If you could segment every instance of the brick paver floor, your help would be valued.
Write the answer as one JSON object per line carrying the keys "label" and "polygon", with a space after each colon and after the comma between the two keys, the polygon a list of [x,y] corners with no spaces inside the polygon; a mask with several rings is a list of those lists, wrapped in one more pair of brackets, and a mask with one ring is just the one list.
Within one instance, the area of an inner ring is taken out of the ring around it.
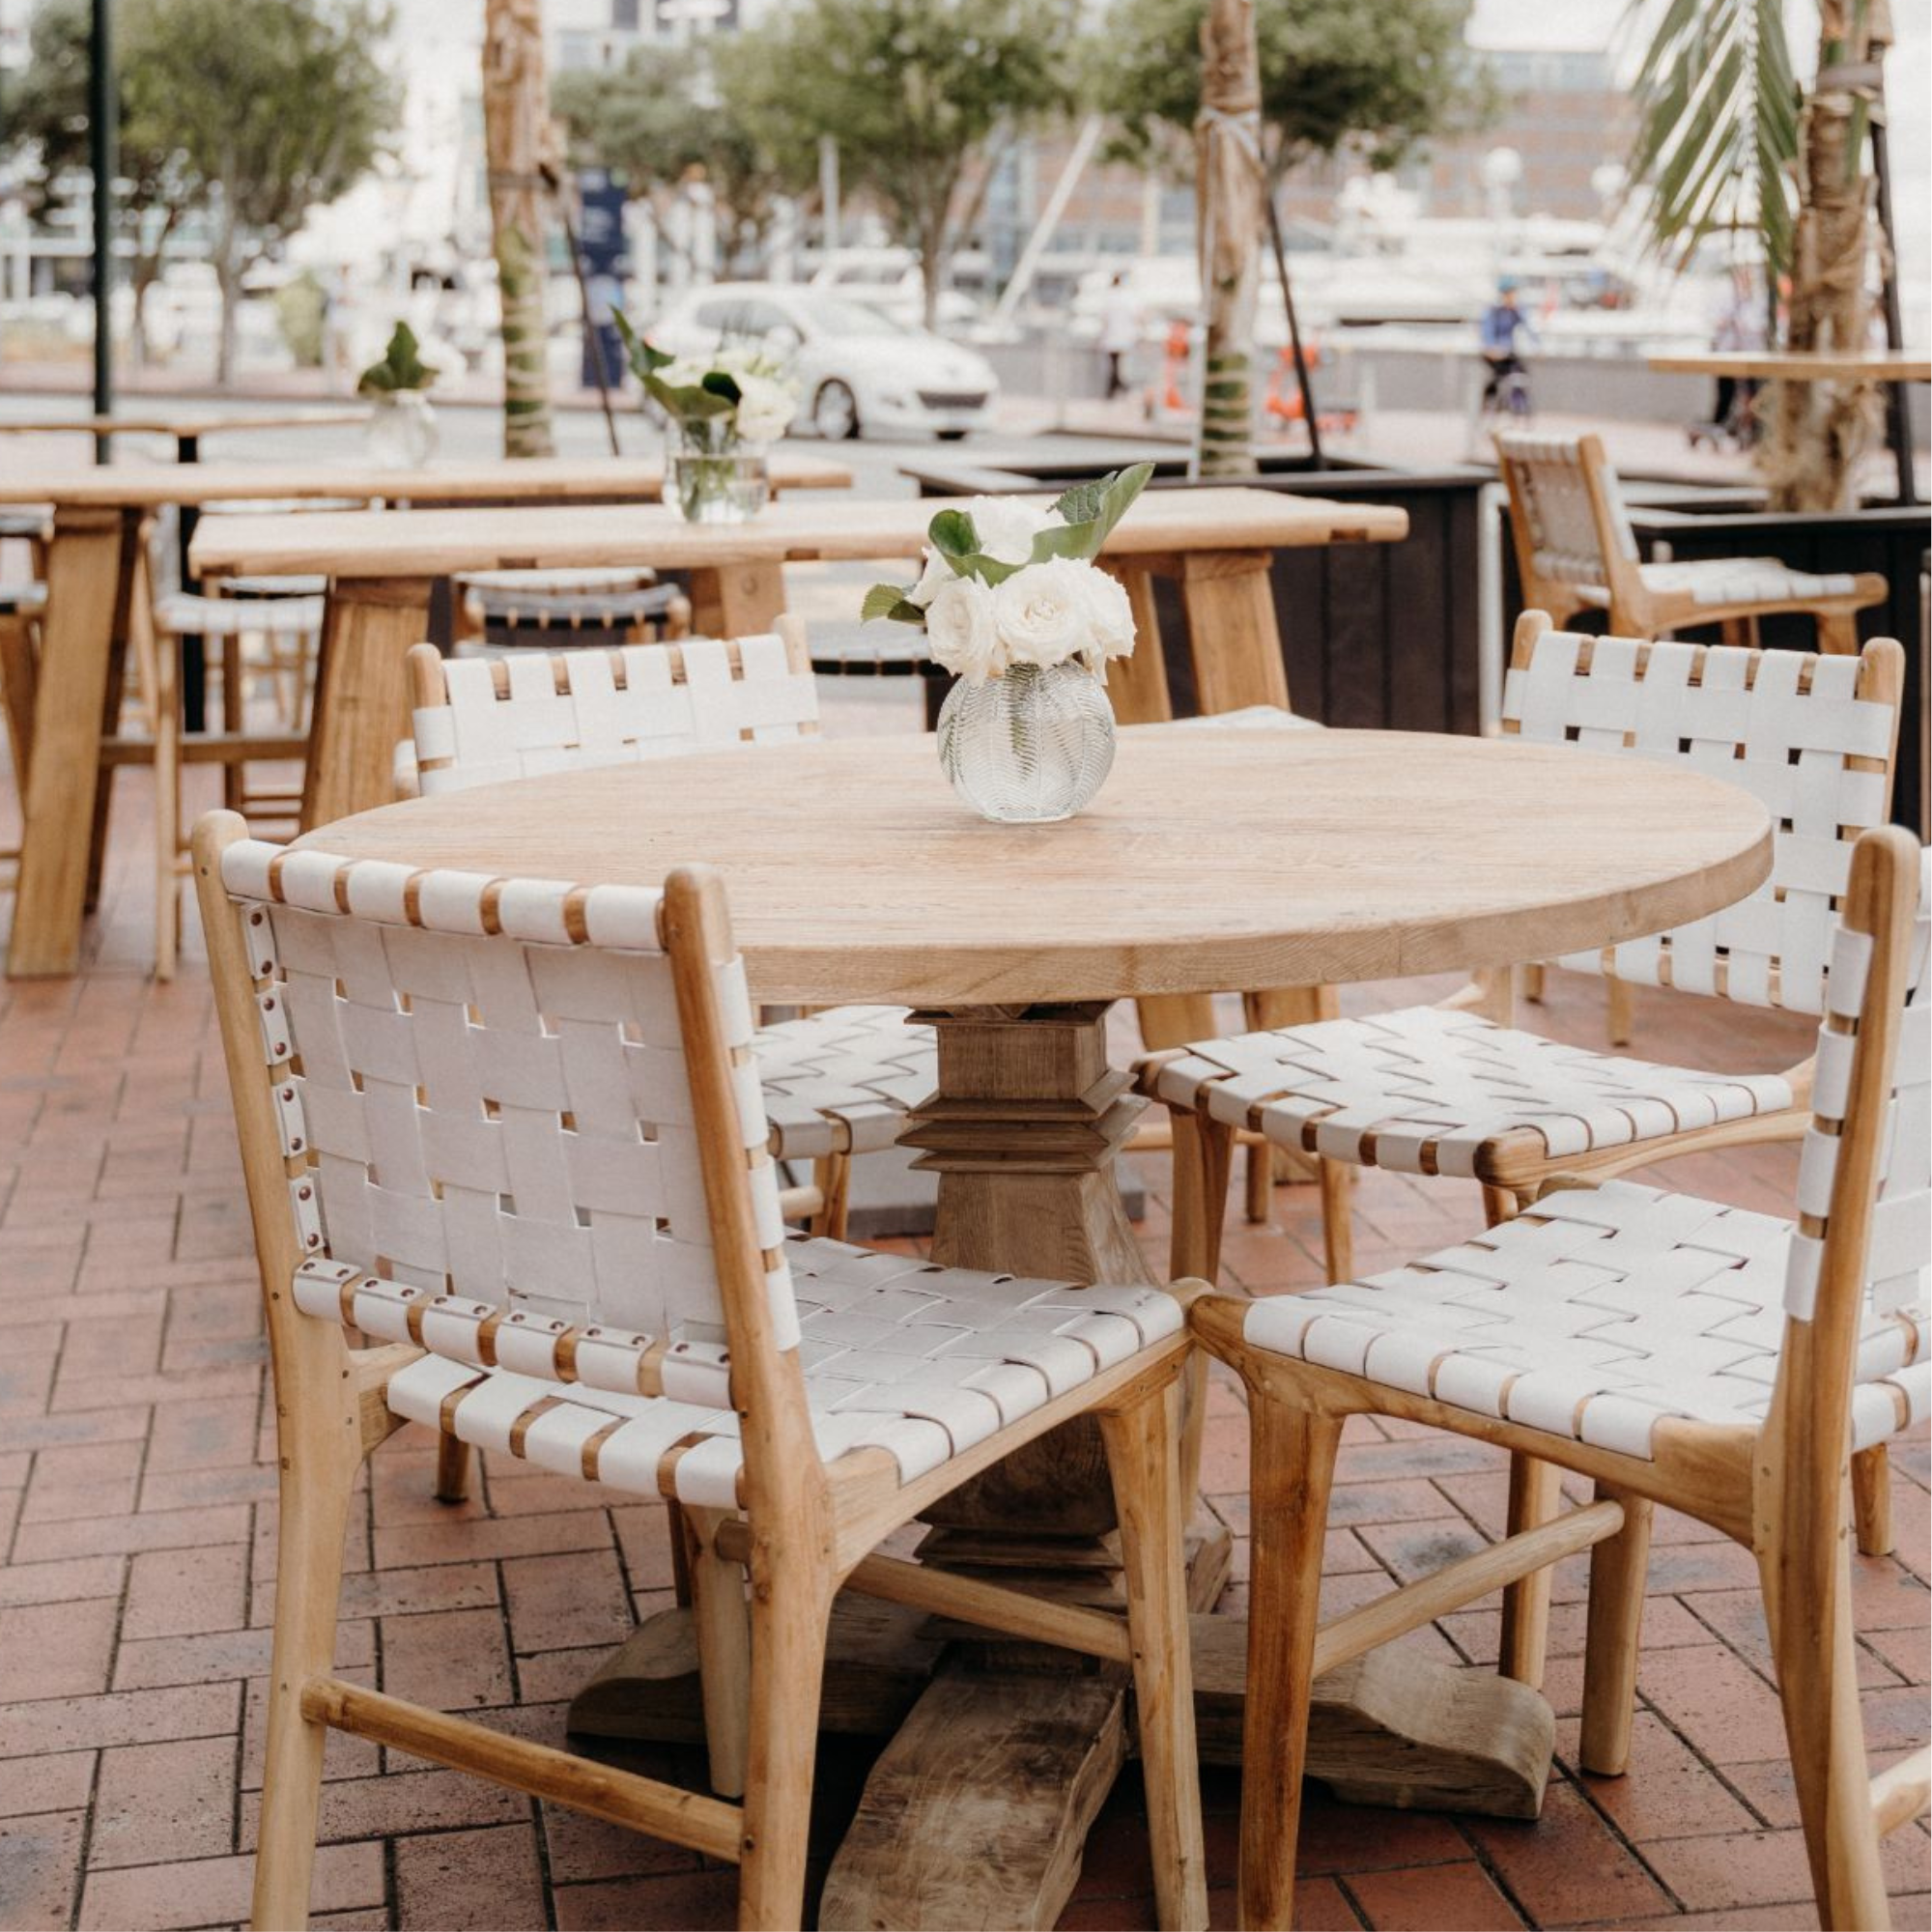
{"label": "brick paver floor", "polygon": [[[0,1927],[156,1928],[230,1924],[245,1917],[255,1830],[275,1527],[273,1441],[249,1237],[208,991],[194,939],[178,983],[150,982],[138,774],[121,780],[128,813],[82,979],[0,987]],[[1548,1689],[1559,1717],[1559,1765],[1536,1826],[1313,1804],[1302,1845],[1301,1923],[1314,1928],[1648,1924],[1772,1927],[1815,1924],[1751,1565],[1744,1553],[1685,1519],[1659,1517],[1632,1773],[1612,1781],[1574,1770],[1583,1613],[1581,1560],[1558,1570]],[[564,1702],[611,1643],[671,1598],[660,1507],[486,1460],[472,1501],[453,1509],[430,1501],[428,1442],[411,1430],[378,1454],[353,1528],[338,1665],[350,1677],[560,1742]],[[342,1737],[330,1742],[314,1901],[319,1926],[693,1927],[733,1923],[734,1875],[694,1857]],[[1349,1604],[1498,1531],[1506,1478],[1493,1452],[1394,1422],[1350,1426],[1329,1538],[1331,1591]],[[1867,1732],[1879,1758],[1920,1745],[1927,1735],[1928,1457],[1922,1430],[1894,1452],[1899,1554],[1856,1566]],[[1694,1064],[1767,1067],[1804,1050],[1804,1026],[1656,993],[1636,1001],[1642,1047]],[[1129,1776],[1102,1813],[1064,1926],[1134,1928],[1153,1922],[1138,1787]],[[1454,1240],[1478,1218],[1471,1187],[1370,1175],[1358,1193],[1362,1268]],[[1279,1189],[1273,1227],[1230,1226],[1228,1276],[1258,1294],[1316,1281],[1320,1230],[1311,1189]],[[1246,1545],[1244,1420],[1234,1385],[1216,1381],[1206,1461],[1208,1500],[1238,1539],[1230,1610],[1243,1605]],[[1786,1150],[1681,1163],[1674,1182],[1754,1207],[1782,1208],[1794,1168]],[[1217,1922],[1232,1922],[1237,1778],[1208,1776],[1208,1846]],[[1928,1923],[1928,1838],[1913,1824],[1886,1850],[1901,1927]],[[1494,1659],[1493,1600],[1406,1639],[1471,1669]],[[1599,1038],[1601,990],[1555,975],[1540,1022],[1568,1037]],[[854,1800],[864,1763],[828,1749],[821,1780],[830,1831]],[[1148,1159],[1150,1261],[1164,1261],[1166,1166]],[[1358,1009],[1418,989],[1353,990]]]}

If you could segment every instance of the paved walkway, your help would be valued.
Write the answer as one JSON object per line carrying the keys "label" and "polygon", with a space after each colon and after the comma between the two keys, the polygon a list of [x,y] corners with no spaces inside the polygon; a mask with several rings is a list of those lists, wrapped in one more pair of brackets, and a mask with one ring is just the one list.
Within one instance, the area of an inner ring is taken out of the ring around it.
{"label": "paved walkway", "polygon": [[[194,936],[176,985],[149,981],[142,773],[120,779],[125,814],[84,979],[0,988],[0,1927],[156,1928],[232,1924],[245,1917],[258,1804],[261,1679],[268,1665],[276,1503],[256,1284],[219,1054]],[[1583,1621],[1581,1559],[1558,1570],[1549,1682],[1563,1755],[1540,1825],[1498,1824],[1315,1804],[1303,1842],[1300,1922],[1309,1928],[1815,1924],[1750,1560],[1684,1518],[1659,1519],[1633,1772],[1616,1781],[1573,1770]],[[454,1510],[430,1501],[427,1439],[410,1430],[378,1454],[354,1527],[338,1665],[349,1677],[561,1743],[563,1703],[610,1646],[671,1598],[662,1508],[486,1459],[473,1501]],[[329,1748],[314,1922],[329,1927],[695,1927],[734,1924],[734,1875],[684,1853],[340,1737]],[[1499,1531],[1506,1476],[1492,1451],[1389,1423],[1351,1427],[1340,1472],[1323,1599],[1348,1606]],[[1922,1430],[1895,1456],[1899,1555],[1856,1565],[1868,1737],[1885,1759],[1924,1741],[1927,1725],[1928,1454]],[[1637,999],[1641,1046],[1696,1064],[1764,1066],[1798,1057],[1808,1029],[1664,994]],[[1143,1816],[1131,1777],[1103,1813],[1064,1926],[1142,1927],[1153,1922]],[[1358,1194],[1364,1269],[1459,1238],[1479,1214],[1469,1186],[1370,1175]],[[1231,1227],[1228,1274],[1254,1293],[1291,1290],[1318,1279],[1319,1227],[1311,1189],[1278,1190],[1274,1227]],[[1247,1551],[1244,1421],[1234,1386],[1217,1381],[1207,1446],[1208,1499]],[[1786,1203],[1795,1162],[1773,1151],[1683,1163],[1675,1182],[1767,1209]],[[1208,1776],[1210,1869],[1217,1923],[1232,1923],[1237,1779]],[[1493,1601],[1406,1638],[1452,1663],[1488,1667],[1497,1643]],[[1928,1837],[1914,1824],[1887,1847],[1899,1926],[1927,1923]],[[1601,989],[1558,974],[1542,1021],[1565,1037],[1599,1038]],[[826,1751],[824,1824],[835,1831],[863,1776],[864,1758]],[[1164,1261],[1166,1165],[1148,1160],[1150,1262]],[[1422,989],[1351,991],[1357,1009]],[[9,841],[12,784],[0,779],[0,844]]]}

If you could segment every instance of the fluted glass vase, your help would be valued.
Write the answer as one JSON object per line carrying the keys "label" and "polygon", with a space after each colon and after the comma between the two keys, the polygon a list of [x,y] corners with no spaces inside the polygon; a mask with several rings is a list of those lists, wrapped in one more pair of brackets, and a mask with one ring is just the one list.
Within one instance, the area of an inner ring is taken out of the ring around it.
{"label": "fluted glass vase", "polygon": [[673,419],[668,429],[665,501],[686,522],[703,525],[725,525],[748,522],[763,508],[769,497],[769,468],[763,448],[745,445],[724,418]]}
{"label": "fluted glass vase", "polygon": [[1090,804],[1112,768],[1117,729],[1110,702],[1097,677],[1082,664],[1070,662],[1054,667],[1013,666],[1002,676],[974,683],[961,679],[947,696],[937,725],[938,750],[943,769],[960,797],[987,819],[1004,822],[1045,822],[1069,818]]}

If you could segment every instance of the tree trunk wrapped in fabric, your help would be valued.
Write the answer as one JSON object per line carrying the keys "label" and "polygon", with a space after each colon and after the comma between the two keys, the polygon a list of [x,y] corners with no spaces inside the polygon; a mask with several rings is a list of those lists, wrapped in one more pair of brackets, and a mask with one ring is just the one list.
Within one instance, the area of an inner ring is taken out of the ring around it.
{"label": "tree trunk wrapped in fabric", "polygon": [[1198,468],[1205,476],[1250,474],[1256,470],[1251,386],[1264,187],[1260,134],[1260,76],[1254,0],[1213,0],[1202,25],[1203,65],[1200,112],[1196,124],[1198,226],[1206,329]]}
{"label": "tree trunk wrapped in fabric", "polygon": [[540,0],[488,0],[483,56],[483,101],[495,257],[497,268],[504,360],[504,452],[507,458],[554,456],[546,360],[544,168],[552,150]]}

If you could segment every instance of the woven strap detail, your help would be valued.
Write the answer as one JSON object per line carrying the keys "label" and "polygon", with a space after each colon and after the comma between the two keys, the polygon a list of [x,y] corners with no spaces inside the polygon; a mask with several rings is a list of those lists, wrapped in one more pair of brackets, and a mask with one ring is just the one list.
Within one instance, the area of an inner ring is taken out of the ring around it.
{"label": "woven strap detail", "polygon": [[861,1153],[882,1151],[895,1143],[909,1110],[930,1096],[937,1087],[937,1043],[931,1027],[912,1024],[907,1009],[862,1005],[832,1009],[764,1028],[754,1039],[774,1153],[780,1160],[811,1159],[837,1152]]}
{"label": "woven strap detail", "polygon": [[1689,594],[1696,604],[1715,606],[1744,604],[1766,606],[1786,605],[1804,611],[1818,602],[1856,595],[1858,580],[1851,574],[1817,575],[1797,570],[1771,556],[1677,561],[1641,566],[1640,577],[1646,588],[1662,593]]}
{"label": "woven strap detail", "polygon": [[1504,1136],[1535,1132],[1552,1159],[1630,1145],[1788,1107],[1794,1099],[1788,1082],[1776,1076],[1726,1076],[1600,1054],[1491,1023],[1474,1014],[1421,1008],[1240,1036],[1191,1046],[1177,1058],[1151,1063],[1142,1084],[1153,1098],[1262,1133],[1279,1144],[1337,1159],[1401,1171],[1489,1179],[1497,1173],[1495,1143]]}
{"label": "woven strap detail", "polygon": [[[1080,1287],[951,1268],[830,1241],[794,1237],[785,1246],[803,1322],[802,1357],[815,1442],[827,1460],[866,1447],[891,1453],[902,1483],[914,1480],[1139,1352],[1182,1331],[1182,1308],[1166,1293],[1149,1287]],[[632,1394],[621,1381],[623,1350],[624,1337],[607,1357],[614,1389],[582,1374],[583,1342],[574,1346],[579,1374],[567,1391],[546,1374],[539,1342],[517,1367],[492,1368],[432,1353],[392,1378],[388,1401],[397,1412],[486,1448],[522,1456],[546,1467],[650,1494],[668,1489],[687,1504],[737,1508],[742,1454],[738,1421],[717,1378],[729,1372],[722,1355],[699,1365],[674,1384],[672,1363],[666,1359],[662,1398]],[[434,1332],[436,1305],[415,1319],[425,1336]],[[507,1323],[495,1330],[499,1359]]]}
{"label": "woven strap detail", "polygon": [[[1590,498],[1579,440],[1572,438],[1534,433],[1510,432],[1496,436],[1496,445],[1514,482],[1516,500],[1526,519],[1535,570],[1549,582],[1577,586],[1605,586],[1608,576],[1601,539]],[[1634,558],[1638,553],[1625,514],[1618,532],[1624,554]],[[1616,509],[1622,511],[1620,492],[1614,498]]]}
{"label": "woven strap detail", "polygon": [[817,728],[816,691],[810,674],[792,671],[781,638],[761,636],[736,640],[689,639],[675,646],[639,645],[508,658],[506,691],[499,696],[489,659],[452,659],[443,665],[447,705],[417,709],[413,722],[425,795],[548,772],[640,760],[681,753],[794,739]]}
{"label": "woven strap detail", "polygon": [[[241,841],[224,852],[223,882],[241,906],[255,976],[264,1060],[288,1161],[291,1211],[303,1254],[388,1283],[550,1321],[678,1340],[722,1340],[724,1320],[671,965],[659,947],[656,892],[433,872]],[[770,1256],[766,1288],[778,1346],[794,1346],[798,1330],[752,1040],[753,1025],[739,960],[714,968],[761,1244]]]}
{"label": "woven strap detail", "polygon": [[[1258,1300],[1246,1316],[1245,1338],[1255,1346],[1549,1434],[1648,1460],[1657,1422],[1668,1417],[1718,1425],[1758,1425],[1768,1412],[1783,1325],[1782,1284],[1792,1224],[1702,1200],[1625,1183],[1555,1192],[1520,1217],[1416,1264],[1361,1282]],[[1854,1447],[1870,1447],[1925,1412],[1929,1328],[1922,1311],[1870,1316],[1859,1342],[1853,1412]]]}
{"label": "woven strap detail", "polygon": [[158,598],[154,603],[154,621],[161,631],[175,635],[236,636],[266,634],[281,636],[319,636],[324,619],[325,598],[318,596],[215,598],[176,591]]}
{"label": "woven strap detail", "polygon": [[1748,897],[1703,920],[1609,950],[1564,956],[1565,966],[1808,1012],[1821,1012],[1833,913],[1845,889],[1856,835],[1887,818],[1894,707],[1856,696],[1861,661],[1851,657],[1577,637],[1550,631],[1538,638],[1527,665],[1508,671],[1503,697],[1504,731],[1549,743],[1572,742],[1587,750],[1621,751],[1693,768],[1748,790],[1764,804],[1776,828],[1771,877]]}

